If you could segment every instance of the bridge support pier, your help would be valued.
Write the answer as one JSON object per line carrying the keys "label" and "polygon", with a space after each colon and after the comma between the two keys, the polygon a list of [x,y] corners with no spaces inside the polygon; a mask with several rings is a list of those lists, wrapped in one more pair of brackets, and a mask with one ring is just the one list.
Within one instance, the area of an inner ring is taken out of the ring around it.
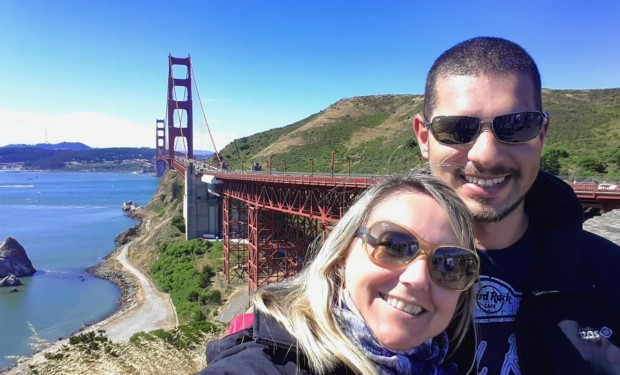
{"label": "bridge support pier", "polygon": [[209,192],[209,184],[202,182],[199,175],[197,175],[193,163],[189,163],[186,168],[185,179],[184,215],[186,231],[186,239],[189,240],[196,238],[211,238],[213,239],[222,237],[222,205],[220,197]]}

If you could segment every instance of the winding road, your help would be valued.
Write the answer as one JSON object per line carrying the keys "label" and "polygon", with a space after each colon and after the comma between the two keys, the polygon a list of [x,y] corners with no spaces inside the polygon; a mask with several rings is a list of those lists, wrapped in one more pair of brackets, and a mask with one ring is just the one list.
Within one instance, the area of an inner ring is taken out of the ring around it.
{"label": "winding road", "polygon": [[134,275],[138,278],[142,296],[137,305],[124,312],[118,313],[99,323],[92,325],[96,329],[102,329],[106,331],[106,335],[113,341],[127,340],[135,333],[143,331],[147,332],[156,329],[170,329],[178,326],[178,321],[174,307],[168,294],[158,291],[149,278],[129,262],[127,255],[130,243],[123,246],[116,258],[126,270]]}

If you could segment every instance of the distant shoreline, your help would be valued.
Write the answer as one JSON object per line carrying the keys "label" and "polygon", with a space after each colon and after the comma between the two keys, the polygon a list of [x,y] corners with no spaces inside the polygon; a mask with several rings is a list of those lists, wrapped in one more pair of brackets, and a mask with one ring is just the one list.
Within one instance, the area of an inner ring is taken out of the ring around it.
{"label": "distant shoreline", "polygon": [[122,169],[115,170],[93,169],[54,169],[45,170],[37,169],[8,169],[0,168],[0,173],[21,173],[25,172],[40,173],[109,173],[132,174],[151,175],[155,176],[155,173],[150,171],[148,172],[134,171]]}

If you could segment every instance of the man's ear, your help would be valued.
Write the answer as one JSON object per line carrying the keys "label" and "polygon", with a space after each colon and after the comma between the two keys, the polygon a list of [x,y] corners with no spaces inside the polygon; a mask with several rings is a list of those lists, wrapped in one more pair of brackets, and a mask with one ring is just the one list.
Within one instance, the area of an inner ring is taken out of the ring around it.
{"label": "man's ear", "polygon": [[422,114],[418,114],[414,117],[413,124],[413,130],[416,136],[418,144],[420,148],[421,153],[424,158],[428,159],[429,139],[429,132],[425,124],[424,118]]}

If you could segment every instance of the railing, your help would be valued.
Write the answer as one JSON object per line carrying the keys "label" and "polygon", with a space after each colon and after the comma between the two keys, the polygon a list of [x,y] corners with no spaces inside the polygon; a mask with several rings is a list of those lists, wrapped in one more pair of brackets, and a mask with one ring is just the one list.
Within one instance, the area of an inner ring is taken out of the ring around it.
{"label": "railing", "polygon": [[620,184],[616,183],[570,183],[571,186],[576,193],[582,192],[593,193],[601,193],[620,194]]}
{"label": "railing", "polygon": [[[359,187],[371,185],[385,176],[364,174],[342,173],[328,173],[279,171],[275,169],[267,170],[236,170],[230,171],[215,167],[199,160],[190,160],[196,167],[196,171],[207,174],[212,174],[219,178],[232,180],[261,181],[271,183],[277,183],[327,186],[332,185],[335,181],[339,181],[346,186]],[[592,193],[615,196],[620,194],[620,181],[612,182],[567,182],[576,193]],[[176,157],[173,163],[178,171],[181,167],[186,167],[190,161],[181,157]]]}

